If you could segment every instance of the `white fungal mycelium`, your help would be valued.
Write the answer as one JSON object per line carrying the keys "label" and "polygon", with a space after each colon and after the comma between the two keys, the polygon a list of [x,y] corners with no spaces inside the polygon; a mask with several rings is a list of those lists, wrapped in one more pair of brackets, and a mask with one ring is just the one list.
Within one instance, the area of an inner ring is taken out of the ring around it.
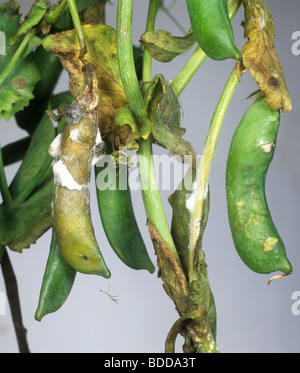
{"label": "white fungal mycelium", "polygon": [[62,134],[58,134],[52,142],[49,147],[48,151],[49,155],[55,159],[59,157],[61,145]]}
{"label": "white fungal mycelium", "polygon": [[56,161],[53,165],[54,183],[62,186],[70,190],[76,190],[81,191],[87,185],[81,185],[76,182],[64,163],[62,159]]}
{"label": "white fungal mycelium", "polygon": [[[96,138],[95,140],[95,144],[92,150],[93,157],[91,162],[92,166],[96,165],[99,160],[103,157],[103,153],[100,151],[99,153],[99,146],[100,148],[102,143],[103,145],[103,141],[98,127],[97,132]],[[102,148],[105,150],[105,147]]]}
{"label": "white fungal mycelium", "polygon": [[72,130],[71,130],[69,134],[69,136],[72,142],[80,142],[79,137],[79,130],[80,129],[76,128]]}
{"label": "white fungal mycelium", "polygon": [[273,143],[268,143],[270,142],[265,141],[262,139],[260,139],[257,145],[258,146],[266,153],[270,153],[273,147]]}

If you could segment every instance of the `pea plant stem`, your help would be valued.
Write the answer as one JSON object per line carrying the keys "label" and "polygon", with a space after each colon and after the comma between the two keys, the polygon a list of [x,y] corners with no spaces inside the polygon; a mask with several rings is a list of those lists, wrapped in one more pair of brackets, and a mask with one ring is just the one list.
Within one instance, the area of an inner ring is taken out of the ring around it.
{"label": "pea plant stem", "polygon": [[202,49],[198,46],[183,68],[178,74],[171,84],[177,96],[179,96],[187,85],[206,58],[207,56]]}
{"label": "pea plant stem", "polygon": [[117,44],[118,56],[120,72],[126,96],[132,111],[139,125],[144,124],[148,119],[144,105],[144,101],[135,69],[132,42],[132,16],[133,0],[118,0],[117,21]]}
{"label": "pea plant stem", "polygon": [[[132,20],[133,0],[119,0],[118,4],[117,21],[117,41],[118,59],[120,68],[120,72],[124,88],[130,106],[139,126],[149,122],[145,109],[143,96],[136,74],[133,55],[132,44]],[[160,194],[157,185],[155,171],[152,159],[152,146],[150,136],[146,139],[141,139],[139,144],[138,157],[141,190],[146,216],[156,228],[159,232],[162,238],[172,251],[180,264],[180,260],[173,241],[165,214]],[[147,21],[147,30],[152,30],[154,26],[157,0],[150,0]],[[151,80],[151,61],[150,56],[146,53],[143,63],[143,82]]]}
{"label": "pea plant stem", "polygon": [[[145,87],[145,83],[151,80],[151,79],[152,58],[151,54],[147,48],[144,49],[143,63],[142,76],[143,84],[144,82],[143,88]],[[147,18],[146,28],[146,32],[148,32],[154,29],[156,13],[157,11],[157,0],[150,0],[149,3]]]}
{"label": "pea plant stem", "polygon": [[35,34],[35,30],[34,29],[25,35],[22,41],[13,56],[9,63],[6,65],[4,69],[0,75],[0,85],[3,83],[11,71],[18,61],[21,55],[25,49],[33,35]]}
{"label": "pea plant stem", "polygon": [[191,228],[190,233],[189,245],[190,249],[189,256],[189,280],[190,284],[195,279],[194,274],[194,260],[196,247],[199,235],[200,235],[199,222],[201,221],[203,209],[203,205],[208,189],[208,183],[212,162],[221,128],[226,112],[235,90],[239,81],[239,74],[235,66],[224,88],[212,118],[200,161],[198,166],[196,179],[195,196],[195,203],[193,211],[191,215],[190,224]]}
{"label": "pea plant stem", "polygon": [[76,30],[78,36],[80,47],[82,50],[85,49],[85,41],[84,37],[80,20],[75,0],[68,0],[68,4],[71,15],[75,30]]}
{"label": "pea plant stem", "polygon": [[49,12],[46,18],[47,22],[50,24],[55,24],[58,18],[64,9],[66,4],[67,4],[68,0],[63,0],[57,7]]}

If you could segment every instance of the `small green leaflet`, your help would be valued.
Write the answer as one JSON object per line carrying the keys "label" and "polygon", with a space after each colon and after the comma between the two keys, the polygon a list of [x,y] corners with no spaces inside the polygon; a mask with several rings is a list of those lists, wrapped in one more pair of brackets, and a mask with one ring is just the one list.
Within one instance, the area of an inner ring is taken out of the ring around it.
{"label": "small green leaflet", "polygon": [[[8,121],[15,113],[21,110],[28,105],[30,100],[34,97],[32,93],[35,85],[40,79],[40,74],[34,62],[30,61],[29,57],[24,58],[22,54],[0,87],[0,119],[3,118]],[[0,55],[0,73],[4,70],[5,66],[10,62],[22,40],[22,37],[12,44],[9,43],[15,36],[18,31],[21,14],[18,13],[19,5],[15,2],[8,2],[6,3],[0,4],[0,31],[4,33],[6,41],[5,55]],[[26,51],[28,55],[28,48]]]}

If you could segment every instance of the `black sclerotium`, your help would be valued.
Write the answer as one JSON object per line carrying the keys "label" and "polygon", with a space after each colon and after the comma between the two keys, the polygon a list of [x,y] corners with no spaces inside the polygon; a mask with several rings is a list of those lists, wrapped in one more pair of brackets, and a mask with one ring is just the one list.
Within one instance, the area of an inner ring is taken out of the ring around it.
{"label": "black sclerotium", "polygon": [[65,113],[65,119],[68,124],[72,124],[73,125],[77,124],[81,121],[82,117],[82,113],[79,105],[75,103],[76,104],[72,104],[67,107]]}

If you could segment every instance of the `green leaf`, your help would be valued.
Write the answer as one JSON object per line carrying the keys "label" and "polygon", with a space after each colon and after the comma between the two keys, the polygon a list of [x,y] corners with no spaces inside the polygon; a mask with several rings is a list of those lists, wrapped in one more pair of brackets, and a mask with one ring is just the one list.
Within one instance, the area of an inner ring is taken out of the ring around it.
{"label": "green leaf", "polygon": [[34,98],[33,91],[35,85],[40,79],[40,75],[34,63],[30,62],[27,63],[25,59],[20,59],[3,84],[0,88],[0,119],[3,118],[8,121],[14,114],[21,110],[28,105],[30,100]]}
{"label": "green leaf", "polygon": [[[30,100],[34,97],[32,93],[35,85],[40,79],[40,74],[34,62],[28,58],[20,57],[4,81],[0,88],[0,119],[3,118],[9,120],[14,114],[28,105]],[[7,41],[16,34],[18,30],[21,15],[18,12],[18,7],[16,2],[1,4],[0,11],[0,31],[4,32]],[[6,66],[11,60],[20,44],[22,40],[18,39],[14,44],[7,43],[5,54],[0,56],[0,71],[3,71]]]}
{"label": "green leaf", "polygon": [[43,180],[32,195],[22,205],[9,208],[5,205],[0,205],[0,244],[7,246],[14,251],[21,252],[25,248],[29,248],[31,244],[35,243],[37,239],[47,231],[52,225],[52,212],[51,207],[53,188],[53,178],[52,171],[50,168]]}
{"label": "green leaf", "polygon": [[4,33],[6,41],[5,55],[0,55],[0,73],[4,70],[5,65],[6,65],[10,58],[11,57],[7,58],[8,50],[8,40],[13,36],[14,36],[18,29],[20,18],[20,16],[18,12],[19,6],[16,2],[8,2],[0,5],[0,31]]}
{"label": "green leaf", "polygon": [[[10,1],[0,4],[0,31],[2,31],[5,35],[5,37],[7,41],[14,35],[15,35],[17,29],[18,29],[20,17],[18,10],[19,10],[19,4],[15,1]],[[2,67],[0,63],[1,70],[2,72],[3,65]]]}
{"label": "green leaf", "polygon": [[172,36],[172,34],[166,31],[162,30],[155,30],[144,33],[141,37],[140,41],[147,49],[151,54],[152,57],[160,62],[166,63],[172,61],[176,57],[181,54],[189,50],[197,44],[196,40],[193,33],[189,33],[182,37],[178,37]]}

